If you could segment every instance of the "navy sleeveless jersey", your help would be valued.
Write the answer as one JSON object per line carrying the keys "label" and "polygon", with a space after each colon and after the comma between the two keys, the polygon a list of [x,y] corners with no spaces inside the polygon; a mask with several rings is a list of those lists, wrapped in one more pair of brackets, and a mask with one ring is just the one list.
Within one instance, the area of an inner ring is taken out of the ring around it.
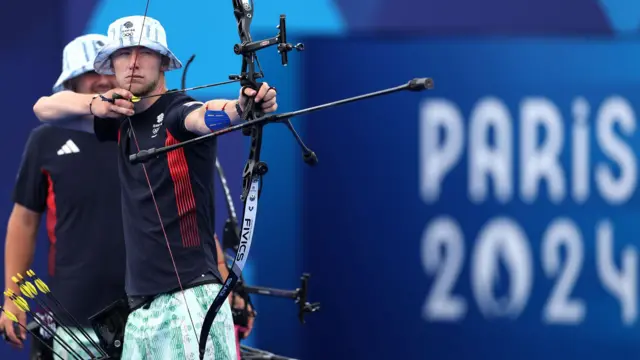
{"label": "navy sleeveless jersey", "polygon": [[13,193],[13,202],[39,213],[47,213],[44,217],[49,240],[49,285],[53,293],[67,309],[85,326],[89,325],[88,318],[125,294],[125,251],[120,200],[120,185],[117,166],[117,148],[115,144],[99,143],[92,134],[46,125],[42,125],[32,130],[25,148]]}
{"label": "navy sleeveless jersey", "polygon": [[[166,146],[198,137],[184,128],[184,120],[189,113],[199,108],[203,104],[182,93],[172,93],[161,97],[147,110],[131,117],[132,131],[128,120],[94,119],[95,135],[102,141],[116,141],[119,145],[119,170],[122,189],[122,207],[127,257],[126,286],[127,294],[131,296],[154,295],[179,289],[179,284],[167,245],[167,241],[183,286],[203,274],[211,273],[220,281],[214,238],[214,169],[216,153],[216,143],[214,139],[194,145],[190,145],[161,155],[143,164],[131,164],[128,156],[142,150]],[[153,193],[149,190],[149,180]]]}

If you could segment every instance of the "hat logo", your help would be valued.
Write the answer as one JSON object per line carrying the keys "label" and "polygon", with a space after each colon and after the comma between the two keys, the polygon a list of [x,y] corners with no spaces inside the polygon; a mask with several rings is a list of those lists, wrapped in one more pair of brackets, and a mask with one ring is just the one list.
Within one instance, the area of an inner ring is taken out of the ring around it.
{"label": "hat logo", "polygon": [[135,30],[134,25],[131,21],[127,21],[122,25],[120,30],[122,39],[123,38],[128,37],[133,37]]}

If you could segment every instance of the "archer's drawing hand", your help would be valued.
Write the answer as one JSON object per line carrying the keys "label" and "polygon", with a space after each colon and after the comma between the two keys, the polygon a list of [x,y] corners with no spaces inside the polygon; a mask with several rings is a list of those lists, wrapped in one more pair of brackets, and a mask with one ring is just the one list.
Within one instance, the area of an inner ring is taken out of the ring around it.
{"label": "archer's drawing hand", "polygon": [[268,113],[275,112],[278,106],[276,98],[277,93],[275,87],[269,87],[268,83],[264,82],[258,91],[245,87],[241,88],[240,95],[238,100],[241,108],[244,108],[249,97],[255,97],[254,101],[258,104],[261,104],[262,110],[264,113]]}
{"label": "archer's drawing hand", "polygon": [[123,97],[123,99],[117,99],[112,103],[105,101],[98,97],[92,100],[91,105],[91,110],[96,117],[103,118],[120,118],[124,116],[130,116],[134,115],[134,104],[128,100],[134,97],[132,93],[124,89],[119,88],[115,88],[104,93],[103,96],[108,99],[112,99],[114,93]]}
{"label": "archer's drawing hand", "polygon": [[[13,321],[8,318],[3,311],[1,316],[0,314],[0,330],[6,338],[6,341],[16,348],[21,349],[23,348],[23,341],[26,340],[26,331],[22,328],[15,328],[18,332],[14,331],[14,325]],[[16,305],[11,301],[5,301],[4,308],[8,311],[12,313],[17,317],[19,322],[24,326],[26,326],[26,314],[18,309]]]}

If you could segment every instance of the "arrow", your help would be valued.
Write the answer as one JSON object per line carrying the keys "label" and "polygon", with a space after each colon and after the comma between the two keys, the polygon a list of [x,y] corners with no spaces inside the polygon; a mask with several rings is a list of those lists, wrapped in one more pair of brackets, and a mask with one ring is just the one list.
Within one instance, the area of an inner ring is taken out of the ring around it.
{"label": "arrow", "polygon": [[40,337],[33,333],[34,332],[21,324],[15,314],[5,309],[4,307],[0,306],[0,311],[5,313],[8,319],[9,319],[15,323],[20,327],[31,334],[33,338],[37,339],[46,347],[56,356],[62,360],[65,360],[60,355],[55,352],[53,348],[49,345]]}

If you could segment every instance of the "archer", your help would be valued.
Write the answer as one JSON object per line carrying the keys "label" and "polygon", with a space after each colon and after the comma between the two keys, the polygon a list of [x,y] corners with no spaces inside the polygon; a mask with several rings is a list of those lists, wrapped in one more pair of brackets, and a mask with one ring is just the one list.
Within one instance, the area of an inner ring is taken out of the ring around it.
{"label": "archer", "polygon": [[[32,130],[27,141],[13,191],[14,206],[8,222],[5,253],[5,285],[20,295],[20,286],[11,280],[17,274],[25,274],[32,265],[32,258],[36,249],[38,228],[42,220],[46,219],[49,242],[49,272],[52,288],[69,313],[64,322],[54,314],[47,314],[56,325],[56,341],[48,339],[48,343],[53,343],[53,349],[47,352],[50,357],[64,353],[95,357],[102,354],[97,337],[87,320],[90,316],[122,296],[124,292],[125,251],[116,156],[118,149],[114,143],[101,143],[87,133],[49,126],[41,125]],[[96,74],[86,52],[94,53],[109,40],[105,35],[87,34],[76,38],[65,46],[62,56],[62,71],[51,92],[65,91],[79,95],[107,91],[115,86],[115,76]],[[0,332],[5,332],[9,343],[16,347],[22,347],[26,336],[24,327],[19,334],[13,331],[13,323],[5,312],[0,317]],[[21,324],[27,325],[26,315],[6,296],[4,308],[17,315]],[[45,351],[42,343],[32,338],[32,351]],[[101,188],[96,192],[96,181]],[[99,233],[90,233],[96,229],[100,229]],[[68,350],[59,345],[63,343]]]}
{"label": "archer", "polygon": [[[165,30],[158,21],[150,17],[134,16],[118,19],[108,27],[109,41],[95,57],[94,70],[101,74],[114,74],[120,88],[100,94],[87,95],[64,92],[41,98],[34,106],[35,115],[43,122],[95,133],[100,141],[117,141],[119,148],[119,171],[122,189],[122,207],[127,257],[126,289],[132,311],[127,320],[122,358],[196,358],[198,354],[198,333],[210,302],[221,289],[222,280],[217,267],[219,261],[214,240],[214,166],[216,155],[216,139],[171,152],[144,165],[133,165],[128,160],[129,155],[147,148],[160,147],[188,140],[240,121],[240,111],[251,96],[267,114],[277,110],[276,91],[264,83],[258,91],[246,88],[241,90],[238,100],[211,100],[203,104],[180,92],[167,93],[164,72],[181,68],[182,64],[168,48]],[[233,319],[229,304],[225,302],[215,320],[206,349],[207,358],[237,360]],[[115,93],[123,98],[112,100]]]}

